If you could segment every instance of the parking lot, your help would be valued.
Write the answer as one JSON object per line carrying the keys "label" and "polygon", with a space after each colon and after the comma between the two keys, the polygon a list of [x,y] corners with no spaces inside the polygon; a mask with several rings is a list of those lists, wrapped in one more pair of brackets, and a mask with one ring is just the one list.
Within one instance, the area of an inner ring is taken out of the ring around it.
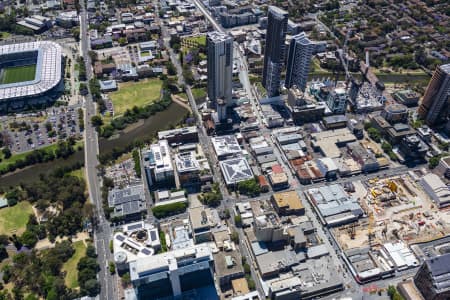
{"label": "parking lot", "polygon": [[81,106],[72,106],[68,107],[53,107],[39,113],[19,114],[12,116],[3,116],[0,120],[2,132],[7,144],[12,152],[18,153],[40,148],[47,146],[70,137],[79,138],[81,137],[78,108]]}

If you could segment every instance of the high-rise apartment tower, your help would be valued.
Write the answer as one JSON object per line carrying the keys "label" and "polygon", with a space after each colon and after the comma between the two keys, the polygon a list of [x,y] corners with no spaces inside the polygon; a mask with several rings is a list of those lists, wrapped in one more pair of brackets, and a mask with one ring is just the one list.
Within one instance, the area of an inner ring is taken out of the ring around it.
{"label": "high-rise apartment tower", "polygon": [[432,126],[446,121],[447,118],[450,114],[449,112],[450,108],[450,64],[438,66],[430,81],[418,110],[419,115],[428,125]]}
{"label": "high-rise apartment tower", "polygon": [[311,59],[316,46],[315,43],[310,40],[309,39],[304,32],[303,32],[292,37],[290,43],[288,55],[286,76],[285,85],[286,89],[295,86],[304,92],[306,88],[307,81],[310,67]]}
{"label": "high-rise apartment tower", "polygon": [[264,57],[264,66],[262,83],[267,92],[267,96],[270,97],[278,96],[280,87],[281,74],[285,58],[285,41],[287,29],[288,17],[288,13],[281,9],[273,6],[269,6],[268,13],[268,21]]}

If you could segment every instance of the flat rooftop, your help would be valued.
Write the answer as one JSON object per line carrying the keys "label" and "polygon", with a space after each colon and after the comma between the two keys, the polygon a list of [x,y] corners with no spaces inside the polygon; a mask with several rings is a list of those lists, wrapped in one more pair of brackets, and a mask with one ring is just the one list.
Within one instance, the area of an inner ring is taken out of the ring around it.
{"label": "flat rooftop", "polygon": [[234,158],[219,162],[226,184],[230,185],[253,178],[253,173],[247,161],[244,157],[237,157],[239,158]]}
{"label": "flat rooftop", "polygon": [[187,152],[177,153],[175,156],[175,162],[177,169],[178,172],[181,173],[191,172],[200,170],[200,166],[196,158],[196,155],[194,151],[191,151]]}
{"label": "flat rooftop", "polygon": [[331,158],[336,158],[341,156],[341,153],[339,149],[338,145],[344,145],[348,143],[356,141],[355,135],[347,128],[339,129],[314,133],[311,134],[313,146],[319,148],[324,155],[325,156]]}
{"label": "flat rooftop", "polygon": [[244,270],[242,264],[242,259],[240,253],[235,250],[233,251],[229,251],[225,252],[221,251],[214,255],[214,262],[216,275],[220,278],[233,275],[237,275],[241,274],[244,275]]}
{"label": "flat rooftop", "polygon": [[292,210],[296,210],[303,209],[304,207],[302,203],[298,193],[295,191],[289,191],[285,192],[282,192],[273,194],[273,197],[272,195],[274,201],[278,207],[288,207],[288,209]]}
{"label": "flat rooftop", "polygon": [[235,136],[233,135],[225,135],[227,136],[222,136],[212,137],[211,140],[215,151],[217,156],[221,158],[225,156],[230,156],[242,153],[242,151],[238,142]]}
{"label": "flat rooftop", "polygon": [[306,193],[310,200],[318,209],[322,217],[324,222],[330,225],[341,223],[354,220],[363,215],[362,209],[359,205],[357,200],[351,196],[347,195],[347,194],[342,186],[337,184],[332,184],[332,185],[309,189]]}

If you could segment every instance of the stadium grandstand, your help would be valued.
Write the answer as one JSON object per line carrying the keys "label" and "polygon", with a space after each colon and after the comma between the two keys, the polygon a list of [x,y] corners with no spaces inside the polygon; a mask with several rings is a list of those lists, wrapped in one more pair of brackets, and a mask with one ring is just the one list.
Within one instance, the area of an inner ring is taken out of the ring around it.
{"label": "stadium grandstand", "polygon": [[0,112],[5,112],[52,104],[63,90],[62,72],[63,68],[62,49],[57,43],[49,41],[39,41],[33,42],[5,45],[0,46]]}

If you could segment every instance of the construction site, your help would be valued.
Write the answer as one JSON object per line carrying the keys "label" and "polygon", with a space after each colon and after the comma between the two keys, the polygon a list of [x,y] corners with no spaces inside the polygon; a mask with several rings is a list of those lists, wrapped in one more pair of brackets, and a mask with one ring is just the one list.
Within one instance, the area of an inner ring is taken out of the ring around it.
{"label": "construction site", "polygon": [[336,241],[345,254],[347,262],[353,268],[355,277],[366,279],[377,279],[384,276],[393,276],[393,271],[414,267],[419,263],[410,249],[410,245],[435,240],[450,234],[450,220],[448,211],[439,210],[417,182],[412,179],[408,174],[380,179],[376,178],[365,181],[354,182],[355,191],[353,196],[357,199],[366,216],[356,222],[333,228],[332,232]]}

